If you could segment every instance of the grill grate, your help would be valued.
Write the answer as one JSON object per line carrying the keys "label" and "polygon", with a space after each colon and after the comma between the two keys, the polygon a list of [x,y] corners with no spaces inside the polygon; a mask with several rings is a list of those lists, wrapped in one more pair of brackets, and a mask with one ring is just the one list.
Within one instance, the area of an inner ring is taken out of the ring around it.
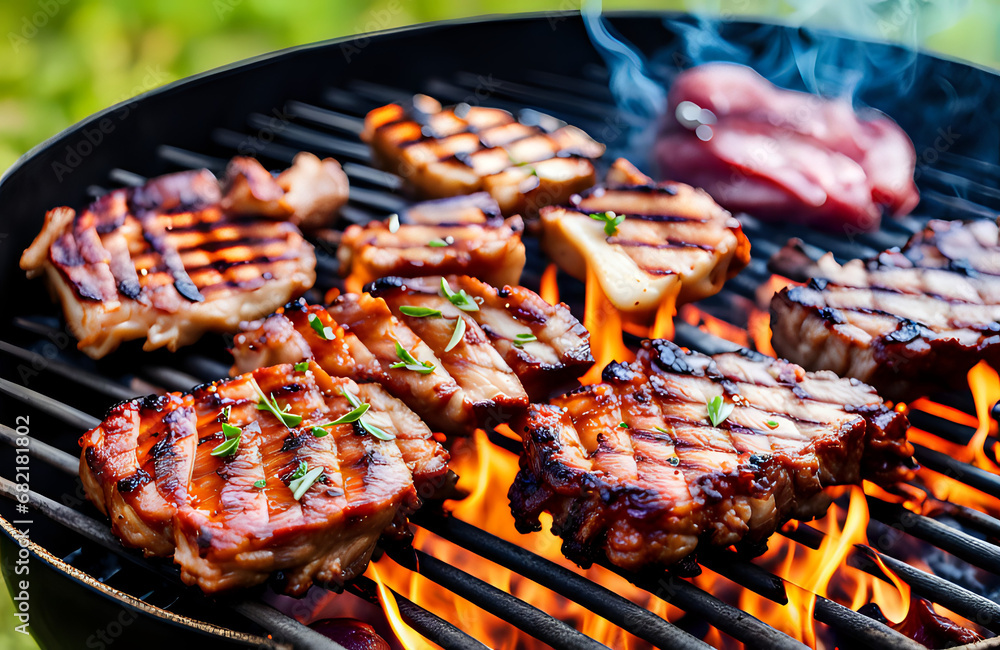
{"label": "grill grate", "polygon": [[[247,117],[246,132],[217,128],[202,153],[163,144],[156,152],[158,159],[178,169],[205,167],[221,173],[228,158],[252,142],[255,156],[285,166],[300,149],[339,158],[351,181],[351,198],[342,215],[346,221],[360,223],[398,211],[407,203],[400,195],[401,179],[371,167],[370,151],[358,141],[364,113],[382,103],[405,100],[413,91],[356,80],[322,94],[324,106],[289,100],[282,108],[283,122],[258,112]],[[414,517],[414,524],[482,557],[510,569],[579,604],[656,647],[707,649],[706,643],[660,617],[576,573],[458,519],[425,512]],[[923,201],[917,214],[900,221],[887,221],[881,231],[843,240],[821,232],[809,232],[803,248],[814,258],[829,250],[841,261],[902,244],[931,217],[994,218],[1000,195],[992,186],[1000,174],[1000,167],[946,152],[935,167],[920,168]],[[153,356],[136,374],[113,378],[110,373],[68,353],[51,359],[34,350],[61,333],[50,318],[31,316],[14,320],[27,348],[0,340],[2,354],[107,397],[92,410],[102,412],[108,403],[158,389],[179,390],[227,374],[225,362],[187,349],[171,357]],[[494,92],[484,104],[513,111],[527,121],[545,113],[599,134],[609,120],[622,119],[607,90],[605,71],[588,67],[579,78],[531,71],[518,83],[490,78]],[[604,647],[565,623],[463,571],[421,551],[388,548],[388,556],[555,648]],[[609,569],[750,647],[800,649],[805,645],[671,573],[628,574],[608,565]],[[850,555],[850,564],[888,582],[876,558],[924,597],[1000,633],[1000,605],[957,584],[860,544]],[[978,567],[1000,574],[1000,547],[938,521],[869,496],[871,518],[891,527],[905,518],[905,532]],[[800,230],[778,227],[747,217],[742,220],[754,252],[754,262],[715,297],[698,304],[705,311],[739,326],[760,285],[770,277],[764,260]],[[175,586],[180,583],[175,569],[123,549],[104,524],[41,494],[31,493],[31,505],[80,535]],[[924,647],[880,623],[826,598],[817,598],[814,617],[861,647],[914,649]],[[779,604],[788,603],[787,588],[797,588],[731,551],[717,551],[699,559],[707,568]],[[231,603],[233,611],[297,647],[339,647],[258,600]],[[0,377],[1,393],[80,432],[98,423],[94,415]],[[451,624],[396,593],[402,617],[421,634],[445,648],[486,647]],[[1000,498],[1000,477],[919,445],[916,456],[922,464]],[[448,103],[475,98],[480,75],[460,72],[451,78],[430,80],[422,90]],[[944,439],[966,443],[974,430],[915,409],[913,422]],[[684,345],[710,354],[734,345],[678,320],[675,340]],[[76,457],[33,439],[30,453],[69,476],[77,473]],[[336,283],[332,247],[319,246],[319,289]],[[963,523],[998,537],[1000,521],[966,507]],[[824,534],[803,524],[784,535],[797,543],[817,549]],[[138,185],[146,178],[131,170],[113,169],[108,176],[109,185]],[[583,298],[582,285],[569,280],[559,285],[565,301],[578,310]],[[378,602],[374,583],[362,577],[347,590],[370,602]],[[523,283],[537,288],[543,265],[528,262]],[[188,589],[161,604],[168,608],[194,597]],[[15,484],[0,476],[0,494],[12,499]],[[0,424],[0,438],[12,445],[16,432]],[[517,451],[517,442],[493,435],[492,442]],[[948,398],[944,401],[968,412],[968,399]],[[105,188],[90,187],[92,195],[104,194]]]}

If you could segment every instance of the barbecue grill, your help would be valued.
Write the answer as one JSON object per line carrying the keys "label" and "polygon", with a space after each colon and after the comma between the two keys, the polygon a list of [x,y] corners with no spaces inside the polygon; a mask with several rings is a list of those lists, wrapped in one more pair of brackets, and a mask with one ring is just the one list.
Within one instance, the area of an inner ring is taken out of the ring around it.
{"label": "barbecue grill", "polygon": [[[579,126],[620,153],[644,160],[635,133],[647,125],[608,89],[610,71],[578,14],[559,13],[424,26],[303,47],[251,60],[173,84],[91,117],[35,149],[0,181],[5,217],[0,227],[0,295],[13,311],[0,327],[0,437],[10,444],[0,451],[0,545],[5,580],[16,596],[27,579],[31,629],[44,647],[174,647],[187,642],[233,647],[340,648],[284,612],[261,589],[212,600],[183,585],[170,562],[148,561],[121,546],[97,511],[85,502],[78,478],[76,439],[116,401],[159,390],[181,390],[228,374],[224,337],[212,336],[177,353],[140,353],[134,344],[96,363],[78,353],[54,307],[17,267],[18,257],[40,228],[45,210],[58,205],[80,206],[112,187],[139,184],[149,176],[202,166],[219,173],[232,155],[254,155],[271,168],[285,167],[300,149],[341,160],[351,181],[351,200],[341,213],[345,222],[362,223],[394,213],[407,203],[400,178],[373,168],[368,148],[357,139],[367,110],[423,91],[448,103],[464,102],[509,109],[525,121],[546,114]],[[794,235],[812,257],[831,250],[840,261],[901,245],[930,218],[994,218],[1000,203],[1000,79],[989,71],[888,45],[758,22],[712,22],[680,15],[616,14],[607,19],[623,38],[649,58],[651,71],[662,78],[702,60],[737,59],[785,86],[830,90],[823,83],[853,75],[855,98],[896,118],[915,142],[922,203],[914,214],[872,233],[835,235],[741,217],[752,244],[753,263],[716,296],[697,304],[703,318],[745,329],[760,287],[769,281],[766,260]],[[748,647],[789,649],[807,646],[726,600],[698,587],[681,571],[622,576],[680,610],[672,623],[600,583],[430,506],[415,517],[415,525],[569,599],[654,647],[702,649],[707,625]],[[489,583],[472,567],[457,566],[422,550],[386,548],[387,561],[403,565],[552,648],[606,647],[563,620]],[[868,496],[871,520],[958,559],[958,565],[1000,574],[1000,519],[957,504],[948,519],[916,514],[890,500]],[[1000,632],[1000,606],[958,573],[938,575],[910,565],[887,548],[855,547],[848,563],[888,583],[893,573],[917,594],[978,624],[982,633]],[[840,647],[919,648],[923,646],[833,598],[816,597],[813,615]],[[702,564],[734,584],[779,604],[788,602],[791,584],[732,550],[700,556]],[[399,615],[420,635],[445,648],[486,648],[461,627],[398,593]],[[916,446],[922,465],[1000,499],[1000,477],[927,446]],[[910,421],[946,442],[967,444],[976,427],[914,407]],[[675,341],[709,354],[735,346],[709,327],[677,319]],[[318,291],[336,285],[335,245],[319,240]],[[531,238],[523,284],[537,290],[547,264]],[[582,319],[584,286],[560,274],[559,294]],[[794,543],[817,549],[824,534],[806,524],[783,532]],[[935,396],[935,401],[974,416],[977,408],[968,392]],[[346,590],[371,602],[379,603],[378,584],[361,577]],[[30,485],[28,512],[17,509],[18,483]],[[517,452],[518,442],[493,434],[489,444]],[[814,70],[801,67],[805,52],[819,53]],[[17,437],[30,433],[27,460]],[[1000,647],[994,638],[975,647]],[[29,564],[16,564],[22,547]]]}

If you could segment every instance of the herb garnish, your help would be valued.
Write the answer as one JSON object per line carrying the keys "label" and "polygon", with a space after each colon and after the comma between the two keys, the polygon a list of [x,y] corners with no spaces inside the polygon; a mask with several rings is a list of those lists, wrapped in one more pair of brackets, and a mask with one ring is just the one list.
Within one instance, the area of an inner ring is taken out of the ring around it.
{"label": "herb garnish", "polygon": [[332,327],[324,326],[318,315],[312,312],[308,317],[309,324],[321,339],[329,341],[334,339],[334,333]]}
{"label": "herb garnish", "polygon": [[234,426],[227,423],[222,423],[222,430],[225,440],[211,451],[210,454],[217,457],[225,457],[235,454],[238,448],[241,439],[242,431],[240,427]]}
{"label": "herb garnish", "polygon": [[779,425],[780,424],[776,421],[772,420],[768,420],[764,422],[766,426],[771,429],[776,429]]}
{"label": "herb garnish", "polygon": [[430,241],[426,244],[430,247],[446,247],[450,245],[446,240],[438,238]]}
{"label": "herb garnish", "polygon": [[402,360],[389,366],[394,369],[403,368],[423,374],[430,374],[435,370],[436,366],[429,362],[422,362],[417,359],[397,341],[395,341],[395,348],[397,357]]}
{"label": "herb garnish", "polygon": [[515,347],[521,348],[525,343],[537,341],[537,337],[533,334],[529,333],[520,333],[515,335],[513,343]]}
{"label": "herb garnish", "polygon": [[255,378],[251,378],[251,383],[257,392],[259,397],[257,407],[258,410],[266,410],[270,412],[284,424],[288,428],[298,426],[302,421],[302,416],[290,413],[290,405],[286,405],[284,409],[280,408],[275,398],[271,395],[270,399],[265,395],[257,383]]}
{"label": "herb garnish", "polygon": [[303,460],[292,475],[288,486],[292,491],[293,498],[298,501],[313,484],[320,478],[324,471],[323,467],[319,467],[309,470],[307,461]]}
{"label": "herb garnish", "polygon": [[654,426],[654,429],[659,432],[670,435],[669,434],[670,432],[666,429],[662,427],[656,426]]}
{"label": "herb garnish", "polygon": [[294,365],[294,370],[297,372],[304,372],[308,370],[309,366],[309,360],[304,360]]}
{"label": "herb garnish", "polygon": [[712,425],[716,427],[728,418],[733,411],[735,407],[734,403],[724,401],[722,395],[717,395],[707,402],[707,407],[708,415]]}
{"label": "herb garnish", "polygon": [[315,437],[323,437],[328,434],[327,427],[353,423],[359,420],[370,408],[370,404],[365,403],[360,404],[351,411],[333,421],[323,424],[311,427],[311,431]]}
{"label": "herb garnish", "polygon": [[267,482],[266,479],[262,479],[255,481],[253,484],[254,487],[260,489],[266,487]]}
{"label": "herb garnish", "polygon": [[470,312],[479,311],[479,305],[463,288],[457,293],[452,290],[446,279],[442,277],[440,285],[441,290],[444,297],[448,298],[450,302],[461,310]]}
{"label": "herb garnish", "polygon": [[[376,426],[369,423],[362,417],[358,419],[358,423],[363,429],[376,438],[383,440],[395,440],[395,435],[387,432]],[[356,409],[364,404],[346,389],[342,391],[343,396],[347,399],[351,406]]]}
{"label": "herb garnish", "polygon": [[618,227],[625,219],[627,215],[616,215],[616,213],[612,211],[607,211],[602,213],[593,213],[588,216],[593,219],[604,222],[604,230],[607,236],[611,236],[615,235]]}
{"label": "herb garnish", "polygon": [[441,317],[442,313],[438,310],[426,307],[406,305],[399,306],[399,311],[404,315],[417,318],[428,317]]}
{"label": "herb garnish", "polygon": [[445,352],[451,351],[459,342],[463,340],[466,329],[466,324],[463,317],[459,316],[456,321],[453,333],[449,342],[445,348]]}
{"label": "herb garnish", "polygon": [[620,422],[617,426],[619,428],[629,429],[629,425],[628,424],[624,422]]}

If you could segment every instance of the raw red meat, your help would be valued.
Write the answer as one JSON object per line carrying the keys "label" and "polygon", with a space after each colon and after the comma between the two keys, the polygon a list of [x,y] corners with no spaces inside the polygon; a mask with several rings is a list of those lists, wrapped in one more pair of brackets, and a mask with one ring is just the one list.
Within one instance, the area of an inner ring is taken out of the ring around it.
{"label": "raw red meat", "polygon": [[848,233],[878,229],[883,209],[897,216],[910,212],[920,200],[913,178],[916,158],[911,140],[893,120],[873,110],[862,120],[848,101],[777,88],[748,67],[713,62],[680,73],[670,88],[668,118],[656,146],[656,156],[662,176],[705,188],[723,207],[769,220],[789,220],[829,230],[846,229]]}

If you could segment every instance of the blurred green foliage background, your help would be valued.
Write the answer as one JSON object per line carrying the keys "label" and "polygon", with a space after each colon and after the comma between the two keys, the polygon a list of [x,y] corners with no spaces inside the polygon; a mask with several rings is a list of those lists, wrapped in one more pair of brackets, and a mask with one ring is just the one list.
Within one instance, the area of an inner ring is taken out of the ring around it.
{"label": "blurred green foliage background", "polygon": [[[298,44],[427,21],[503,12],[570,10],[580,6],[577,0],[5,0],[0,5],[0,171],[5,169],[30,148],[95,111],[165,83],[244,58]],[[605,9],[661,9],[702,11],[710,14],[764,16],[796,23],[844,30],[868,38],[897,41],[1000,68],[1000,3],[990,0],[606,0]],[[0,596],[0,649],[19,650],[37,647],[31,640],[12,631],[15,623],[9,598]]]}

